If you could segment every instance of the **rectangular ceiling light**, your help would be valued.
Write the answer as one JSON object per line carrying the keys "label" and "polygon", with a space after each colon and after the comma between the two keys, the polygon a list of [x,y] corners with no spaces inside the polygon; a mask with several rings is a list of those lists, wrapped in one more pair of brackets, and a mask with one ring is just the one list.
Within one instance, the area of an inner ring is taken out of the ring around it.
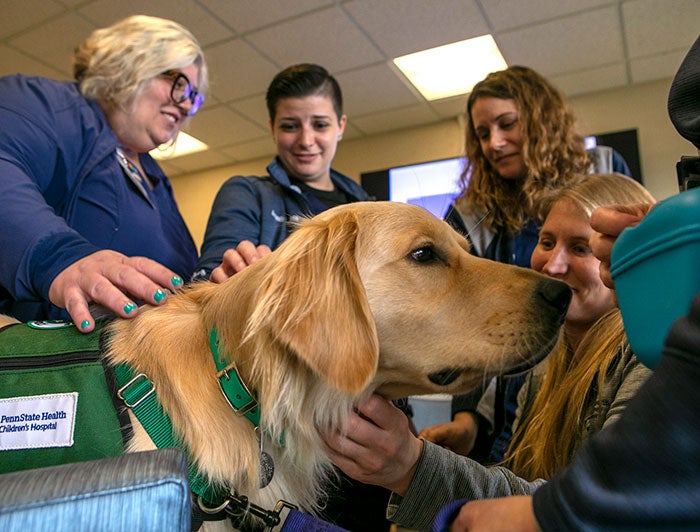
{"label": "rectangular ceiling light", "polygon": [[150,151],[149,154],[155,159],[162,160],[171,159],[185,155],[194,153],[208,149],[208,145],[193,137],[181,131],[178,135],[175,143],[166,143]]}
{"label": "rectangular ceiling light", "polygon": [[480,81],[489,73],[507,68],[508,67],[491,34],[478,37],[422,51],[396,58],[392,61],[426,99],[430,101],[470,92],[475,84]]}

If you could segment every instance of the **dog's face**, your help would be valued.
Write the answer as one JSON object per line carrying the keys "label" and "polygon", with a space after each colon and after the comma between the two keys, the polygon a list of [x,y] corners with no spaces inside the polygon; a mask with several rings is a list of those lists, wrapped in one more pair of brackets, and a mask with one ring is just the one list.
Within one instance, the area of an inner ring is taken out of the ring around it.
{"label": "dog's face", "polygon": [[266,322],[285,345],[324,379],[339,389],[353,393],[376,391],[390,398],[432,393],[464,393],[491,376],[529,367],[549,351],[565,315],[571,292],[566,285],[529,270],[505,265],[470,255],[467,241],[446,224],[420,207],[388,202],[364,202],[337,207],[307,221],[271,256],[251,324]]}

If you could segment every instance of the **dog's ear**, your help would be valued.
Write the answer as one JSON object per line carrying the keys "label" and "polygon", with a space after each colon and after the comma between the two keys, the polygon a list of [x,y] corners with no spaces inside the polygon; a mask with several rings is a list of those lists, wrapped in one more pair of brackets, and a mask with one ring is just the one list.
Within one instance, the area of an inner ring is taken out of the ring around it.
{"label": "dog's ear", "polygon": [[263,324],[271,335],[293,352],[328,383],[341,390],[355,394],[363,390],[376,372],[378,361],[378,341],[374,322],[356,264],[355,249],[359,227],[355,212],[345,212],[340,215],[306,220],[268,260],[265,276],[249,324],[248,335]]}

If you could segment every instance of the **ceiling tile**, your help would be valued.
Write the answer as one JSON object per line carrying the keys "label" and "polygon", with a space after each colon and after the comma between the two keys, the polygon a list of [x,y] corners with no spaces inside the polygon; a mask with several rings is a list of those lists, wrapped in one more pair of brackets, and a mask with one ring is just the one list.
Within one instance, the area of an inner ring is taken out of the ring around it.
{"label": "ceiling tile", "polygon": [[227,101],[247,97],[254,94],[258,94],[265,89],[279,69],[244,41],[240,39],[236,39],[205,49],[205,55],[209,68],[212,93],[221,101]]}
{"label": "ceiling tile", "polygon": [[260,158],[267,156],[272,160],[275,153],[275,146],[269,135],[264,138],[231,146],[221,148],[221,152],[224,153],[238,161],[242,161]]}
{"label": "ceiling tile", "polygon": [[354,120],[355,125],[368,135],[405,128],[411,126],[416,126],[436,122],[440,119],[425,105],[419,105],[421,104],[385,112],[377,112],[370,115],[359,117]]}
{"label": "ceiling tile", "polygon": [[2,3],[2,16],[0,16],[0,38],[5,38],[11,36],[59,14],[65,11],[65,7],[59,3],[53,0],[24,0],[21,2],[13,2],[7,1]]}
{"label": "ceiling tile", "polygon": [[44,63],[52,64],[67,77],[72,78],[71,65],[71,59],[75,46],[89,36],[95,28],[93,25],[74,13],[69,13],[51,20],[43,25],[9,40],[11,44],[28,55]]}
{"label": "ceiling tile", "polygon": [[624,60],[624,56],[616,8],[604,8],[532,26],[499,34],[495,37],[508,65],[526,65],[546,76],[573,72],[588,69]]}
{"label": "ceiling tile", "polygon": [[301,14],[335,3],[334,0],[295,0],[291,2],[287,0],[201,0],[199,2],[230,27],[240,33],[248,32],[286,19],[293,18]]}
{"label": "ceiling tile", "polygon": [[75,7],[79,5],[84,5],[94,0],[58,0],[60,3],[68,7]]}
{"label": "ceiling tile", "polygon": [[358,70],[337,75],[337,81],[343,89],[345,113],[352,118],[381,111],[413,104],[420,100],[407,86],[393,71],[387,64],[381,64]]}
{"label": "ceiling tile", "polygon": [[320,11],[314,12],[302,18],[290,20],[270,28],[247,35],[245,39],[282,68],[293,64],[307,62],[320,64],[330,71],[335,72],[350,69],[370,63],[384,60],[381,54],[376,48],[340,8],[334,7]]}
{"label": "ceiling tile", "polygon": [[228,106],[250,120],[269,130],[269,117],[264,92],[251,97],[229,103]]}
{"label": "ceiling tile", "polygon": [[688,50],[685,49],[649,57],[630,60],[630,69],[633,83],[639,83],[673,77],[684,58]]}
{"label": "ceiling tile", "polygon": [[353,121],[348,118],[343,135],[343,140],[350,140],[364,136],[364,133],[359,130],[354,124]]}
{"label": "ceiling tile", "polygon": [[440,116],[444,118],[451,118],[466,113],[467,95],[462,95],[430,102],[430,107]]}
{"label": "ceiling tile", "polygon": [[577,95],[624,86],[628,83],[628,77],[625,65],[620,63],[559,76],[554,76],[549,79],[563,92],[570,97]]}
{"label": "ceiling tile", "polygon": [[390,59],[417,51],[490,33],[489,29],[476,3],[472,0],[443,0],[439,2],[428,2],[421,0],[356,0],[343,4],[343,8],[362,27],[370,38]]}
{"label": "ceiling tile", "polygon": [[158,161],[159,166],[161,167],[166,176],[170,178],[186,172],[181,168],[176,165],[177,159],[171,160],[173,161],[168,160],[164,160]]}
{"label": "ceiling tile", "polygon": [[244,141],[258,138],[267,133],[265,129],[243,117],[223,105],[219,105],[210,109],[202,110],[193,118],[187,131],[194,136],[212,147],[219,147],[239,143]]}
{"label": "ceiling tile", "polygon": [[0,76],[18,73],[29,75],[35,75],[60,79],[69,79],[66,73],[54,69],[7,46],[0,44]]}
{"label": "ceiling tile", "polygon": [[141,0],[97,0],[79,9],[80,13],[90,20],[98,27],[108,26],[130,15],[141,14],[169,19],[176,21],[191,31],[203,47],[211,43],[234,36],[232,31],[224,25],[196,2],[191,0],[149,0],[145,2]]}
{"label": "ceiling tile", "polygon": [[662,53],[676,49],[682,49],[687,52],[691,45],[697,38],[700,31],[700,2],[696,0],[634,0],[622,4],[623,20],[626,40],[630,57],[635,58]]}
{"label": "ceiling tile", "polygon": [[554,19],[564,16],[582,12],[592,8],[611,4],[610,0],[526,0],[489,0],[481,2],[487,18],[495,31],[500,31],[520,27]]}

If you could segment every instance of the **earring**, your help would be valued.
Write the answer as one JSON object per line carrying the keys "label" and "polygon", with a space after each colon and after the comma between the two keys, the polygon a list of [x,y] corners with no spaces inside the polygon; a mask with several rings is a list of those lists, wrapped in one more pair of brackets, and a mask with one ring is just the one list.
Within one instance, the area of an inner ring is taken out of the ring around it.
{"label": "earring", "polygon": [[339,136],[338,134],[337,140],[340,141],[342,140],[343,136],[341,133]]}

